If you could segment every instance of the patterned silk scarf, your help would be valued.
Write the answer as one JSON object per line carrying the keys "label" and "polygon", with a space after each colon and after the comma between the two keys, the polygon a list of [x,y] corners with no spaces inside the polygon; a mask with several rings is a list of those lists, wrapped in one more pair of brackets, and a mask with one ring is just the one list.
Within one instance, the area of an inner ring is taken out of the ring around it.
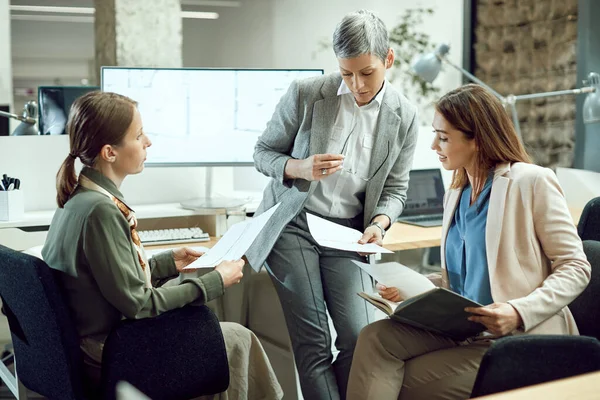
{"label": "patterned silk scarf", "polygon": [[83,175],[79,175],[79,184],[87,189],[96,191],[105,195],[110,198],[126,219],[130,228],[132,241],[138,255],[138,259],[145,276],[145,288],[152,288],[151,279],[151,274],[147,258],[138,234],[136,230],[137,226],[137,220],[135,216],[135,212],[123,202],[105,189]]}

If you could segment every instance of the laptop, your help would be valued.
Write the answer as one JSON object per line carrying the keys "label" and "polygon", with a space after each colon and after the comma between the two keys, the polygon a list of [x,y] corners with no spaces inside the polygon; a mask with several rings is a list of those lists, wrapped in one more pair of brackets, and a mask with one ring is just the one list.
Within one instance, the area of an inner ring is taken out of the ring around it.
{"label": "laptop", "polygon": [[440,169],[422,169],[418,170],[411,170],[409,174],[409,185],[405,207],[403,213],[397,220],[401,222],[423,227],[441,226],[443,218],[443,200],[445,191]]}

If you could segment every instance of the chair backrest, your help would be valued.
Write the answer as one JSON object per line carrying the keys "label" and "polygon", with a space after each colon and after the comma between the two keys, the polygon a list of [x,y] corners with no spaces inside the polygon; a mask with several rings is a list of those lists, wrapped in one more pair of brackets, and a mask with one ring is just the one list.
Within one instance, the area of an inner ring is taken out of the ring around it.
{"label": "chair backrest", "polygon": [[127,381],[150,398],[155,399],[183,400],[218,393],[226,390],[229,384],[229,368],[223,334],[217,318],[207,306],[188,305],[150,318],[135,320],[122,320],[112,331],[105,341],[102,363],[102,386],[107,400],[114,400],[118,381]]}
{"label": "chair backrest", "polygon": [[600,241],[600,197],[596,197],[587,203],[584,208],[577,227],[579,235],[582,240],[591,240]]}
{"label": "chair backrest", "polygon": [[559,335],[522,335],[499,339],[489,348],[482,359],[471,396],[473,398],[514,389],[600,370],[600,342],[594,338],[583,336]]}
{"label": "chair backrest", "polygon": [[15,363],[20,381],[28,388],[50,399],[84,399],[84,392],[81,369],[82,361],[78,337],[60,288],[55,280],[53,272],[48,265],[38,258],[18,252],[0,245],[0,294],[10,327],[15,356]]}
{"label": "chair backrest", "polygon": [[583,241],[584,251],[591,265],[591,278],[587,288],[569,306],[574,317],[581,335],[591,336],[600,340],[600,242],[591,240]]}

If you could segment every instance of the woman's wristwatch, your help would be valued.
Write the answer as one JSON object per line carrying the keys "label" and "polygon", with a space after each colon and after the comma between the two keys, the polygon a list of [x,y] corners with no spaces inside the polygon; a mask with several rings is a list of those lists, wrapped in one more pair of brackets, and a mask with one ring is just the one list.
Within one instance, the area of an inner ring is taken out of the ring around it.
{"label": "woman's wristwatch", "polygon": [[372,226],[376,226],[380,229],[382,234],[382,238],[384,238],[386,233],[386,230],[385,230],[380,222],[376,222],[376,221],[369,224],[368,227]]}

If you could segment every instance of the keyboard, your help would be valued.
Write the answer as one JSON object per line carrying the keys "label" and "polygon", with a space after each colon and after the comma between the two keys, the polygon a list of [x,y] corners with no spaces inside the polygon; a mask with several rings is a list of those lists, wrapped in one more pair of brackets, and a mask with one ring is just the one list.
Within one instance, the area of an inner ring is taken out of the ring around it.
{"label": "keyboard", "polygon": [[444,215],[441,214],[437,215],[432,215],[412,216],[408,216],[403,218],[403,220],[413,222],[435,221],[441,221],[443,220],[443,216]]}
{"label": "keyboard", "polygon": [[443,222],[443,214],[431,214],[429,215],[401,216],[398,221],[406,223],[423,227],[428,227],[441,226]]}
{"label": "keyboard", "polygon": [[146,245],[174,244],[179,243],[185,243],[205,241],[209,241],[210,239],[208,233],[203,232],[201,228],[195,227],[191,228],[169,229],[154,230],[138,231],[138,234],[142,243]]}

